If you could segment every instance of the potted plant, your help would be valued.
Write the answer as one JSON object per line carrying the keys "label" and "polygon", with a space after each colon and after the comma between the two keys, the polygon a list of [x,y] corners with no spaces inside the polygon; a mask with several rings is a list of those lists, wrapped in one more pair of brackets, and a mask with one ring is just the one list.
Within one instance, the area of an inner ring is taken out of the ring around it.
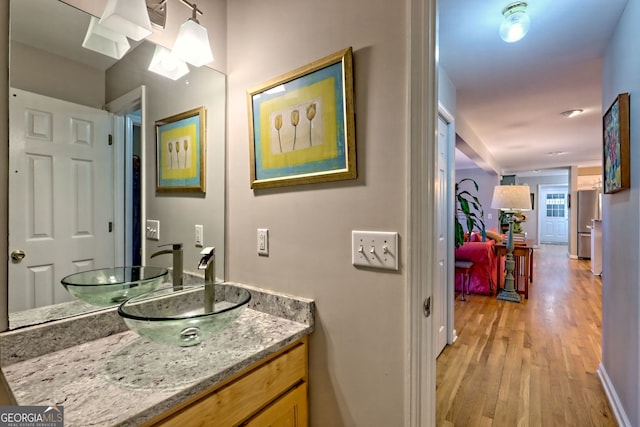
{"label": "potted plant", "polygon": [[[468,242],[471,237],[471,232],[475,229],[481,230],[482,241],[486,241],[486,232],[483,220],[484,216],[484,212],[481,204],[477,196],[479,187],[476,181],[470,178],[464,178],[455,184],[455,198],[456,202],[455,223],[455,248],[460,247],[465,241],[465,231],[463,226],[460,221],[462,216],[468,232],[467,237]],[[474,186],[470,189],[464,188],[472,184]]]}

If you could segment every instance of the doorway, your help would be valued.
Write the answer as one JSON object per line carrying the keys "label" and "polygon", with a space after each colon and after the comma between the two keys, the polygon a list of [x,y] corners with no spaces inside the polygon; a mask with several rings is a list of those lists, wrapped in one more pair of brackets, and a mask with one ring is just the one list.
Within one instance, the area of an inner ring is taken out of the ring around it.
{"label": "doorway", "polygon": [[564,185],[541,185],[539,191],[540,197],[538,213],[538,222],[540,225],[540,243],[561,244],[568,244],[569,235],[568,218],[568,186]]}
{"label": "doorway", "polygon": [[107,109],[114,114],[114,130],[113,139],[116,161],[114,168],[114,178],[116,190],[114,229],[118,230],[116,245],[116,261],[122,265],[141,265],[145,254],[145,248],[143,244],[144,232],[143,224],[145,216],[145,176],[144,158],[146,133],[145,127],[141,124],[145,123],[145,87],[141,86],[107,104]]}

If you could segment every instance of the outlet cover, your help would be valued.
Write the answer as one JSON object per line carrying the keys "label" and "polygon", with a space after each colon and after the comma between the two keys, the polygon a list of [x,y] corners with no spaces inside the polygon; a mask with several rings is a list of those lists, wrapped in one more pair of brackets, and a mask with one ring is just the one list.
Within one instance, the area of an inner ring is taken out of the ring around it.
{"label": "outlet cover", "polygon": [[257,252],[259,255],[268,256],[269,252],[269,242],[268,240],[269,236],[268,229],[257,229]]}
{"label": "outlet cover", "polygon": [[203,247],[203,226],[201,225],[195,225],[195,246],[198,247]]}

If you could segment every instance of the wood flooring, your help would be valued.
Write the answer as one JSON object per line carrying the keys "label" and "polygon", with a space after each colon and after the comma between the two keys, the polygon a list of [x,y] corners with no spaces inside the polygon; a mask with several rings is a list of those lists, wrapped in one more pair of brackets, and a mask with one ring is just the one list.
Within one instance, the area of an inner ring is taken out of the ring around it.
{"label": "wood flooring", "polygon": [[521,304],[497,300],[495,296],[470,295],[467,301],[460,301],[460,294],[456,293],[455,312],[455,326],[458,338],[454,344],[446,346],[437,360],[437,426],[493,426],[500,427],[523,426],[617,426],[616,421],[596,372],[601,359],[601,278],[590,273],[590,261],[568,259],[566,246],[542,245],[534,254],[534,280],[529,287],[529,300],[522,299]]}

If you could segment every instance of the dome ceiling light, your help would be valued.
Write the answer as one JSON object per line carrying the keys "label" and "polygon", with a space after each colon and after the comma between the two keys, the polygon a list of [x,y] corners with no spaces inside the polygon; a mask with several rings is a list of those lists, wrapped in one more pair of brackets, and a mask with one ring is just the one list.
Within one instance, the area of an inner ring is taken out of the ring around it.
{"label": "dome ceiling light", "polygon": [[563,117],[570,118],[577,116],[583,113],[585,111],[582,109],[572,109],[570,110],[564,111],[561,113],[560,113]]}
{"label": "dome ceiling light", "polygon": [[504,18],[499,31],[501,37],[505,42],[512,43],[521,40],[527,33],[530,27],[530,16],[526,13],[527,3],[522,1],[509,4],[502,11]]}

